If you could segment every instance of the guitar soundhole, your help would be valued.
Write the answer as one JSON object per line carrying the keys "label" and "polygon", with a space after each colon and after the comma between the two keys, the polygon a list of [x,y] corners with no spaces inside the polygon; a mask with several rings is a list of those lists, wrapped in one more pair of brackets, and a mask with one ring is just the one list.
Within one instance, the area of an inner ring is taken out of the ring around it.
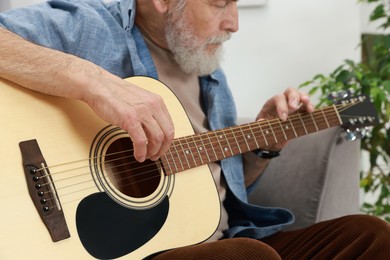
{"label": "guitar soundhole", "polygon": [[160,180],[160,172],[157,165],[154,161],[148,160],[142,163],[137,162],[133,155],[133,145],[129,138],[120,138],[111,143],[104,157],[104,167],[107,175],[111,182],[119,191],[128,196],[136,198],[143,198],[153,193],[158,187]]}

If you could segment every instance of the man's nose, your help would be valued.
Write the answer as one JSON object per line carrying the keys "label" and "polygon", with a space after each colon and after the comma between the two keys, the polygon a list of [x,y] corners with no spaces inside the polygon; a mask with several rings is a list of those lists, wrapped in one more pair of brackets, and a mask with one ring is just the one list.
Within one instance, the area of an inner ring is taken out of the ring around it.
{"label": "man's nose", "polygon": [[233,33],[238,31],[239,27],[238,18],[238,12],[237,3],[235,2],[231,2],[227,7],[227,8],[224,13],[224,18],[221,24],[221,29],[224,30],[228,31]]}

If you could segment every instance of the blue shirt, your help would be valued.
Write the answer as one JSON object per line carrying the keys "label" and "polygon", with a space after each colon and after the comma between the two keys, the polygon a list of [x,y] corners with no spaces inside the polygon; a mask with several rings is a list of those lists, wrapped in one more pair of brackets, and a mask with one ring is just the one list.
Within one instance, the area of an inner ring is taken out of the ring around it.
{"label": "blue shirt", "polygon": [[[135,0],[126,0],[104,3],[99,0],[53,0],[23,9],[16,9],[0,14],[0,24],[28,40],[40,45],[74,55],[92,62],[122,78],[138,75],[142,75],[157,78],[157,71],[148,49],[139,30],[134,23],[136,8]],[[238,155],[221,161],[222,170],[228,186],[228,193],[224,204],[229,215],[229,229],[225,233],[225,237],[245,236],[259,239],[279,231],[284,225],[292,223],[294,218],[291,212],[286,209],[264,207],[248,204],[247,196],[249,191],[245,188],[242,156]],[[210,75],[200,78],[200,84],[210,128],[214,130],[234,125],[236,124],[236,113],[233,98],[222,70],[218,69]]]}

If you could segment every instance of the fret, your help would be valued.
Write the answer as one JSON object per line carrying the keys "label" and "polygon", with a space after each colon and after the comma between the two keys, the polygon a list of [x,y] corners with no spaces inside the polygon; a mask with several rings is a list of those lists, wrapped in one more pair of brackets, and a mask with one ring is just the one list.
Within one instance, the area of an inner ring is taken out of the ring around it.
{"label": "fret", "polygon": [[275,142],[276,143],[278,143],[278,141],[275,135],[275,133],[270,122],[272,120],[267,120],[270,127],[270,129],[273,135]]}
{"label": "fret", "polygon": [[245,135],[242,129],[242,126],[233,126],[235,127],[231,127],[231,131],[234,136],[236,143],[237,143],[239,152],[242,153],[246,152],[250,150],[250,148],[248,145],[248,143]]}
{"label": "fret", "polygon": [[188,138],[184,138],[184,139],[186,142],[186,144],[188,148],[185,152],[187,158],[188,154],[189,156],[190,154],[193,161],[193,162],[191,165],[189,162],[189,165],[194,166],[198,165],[196,163],[196,162],[193,152],[190,145],[188,141]]}
{"label": "fret", "polygon": [[201,165],[198,159],[200,156],[197,147],[197,145],[193,137],[194,136],[190,136],[187,138],[191,153],[193,157],[194,161],[194,165],[195,167]]}
{"label": "fret", "polygon": [[328,107],[325,109],[324,109],[327,119],[327,120],[329,123],[330,127],[338,125],[340,125],[342,122],[339,116],[337,109],[333,106],[332,107]]}
{"label": "fret", "polygon": [[309,134],[310,133],[317,132],[318,130],[317,126],[313,122],[314,118],[313,118],[312,114],[306,113],[308,114],[304,114],[302,118],[303,118],[305,125],[306,128]]}
{"label": "fret", "polygon": [[260,148],[260,147],[256,139],[256,135],[255,135],[251,126],[252,125],[248,125],[248,127],[253,137],[253,139],[256,144],[256,148]]}
{"label": "fret", "polygon": [[[177,141],[175,142],[173,142],[171,147],[173,148],[176,155],[177,160],[179,161],[181,168],[176,170],[179,170],[177,171],[183,170],[185,169],[183,164],[179,153],[177,149],[177,144],[176,146]],[[175,159],[174,161],[176,161]]]}
{"label": "fret", "polygon": [[206,134],[203,134],[199,135],[199,138],[202,144],[203,148],[203,150],[201,146],[200,148],[201,152],[206,155],[208,162],[211,162],[209,155],[208,150],[204,142],[204,138],[202,137]]}
{"label": "fret", "polygon": [[301,114],[298,114],[298,116],[301,122],[306,135],[308,134],[308,132],[306,128],[305,124],[302,118]]}
{"label": "fret", "polygon": [[203,151],[202,146],[199,145],[195,139],[195,137],[198,137],[195,135],[193,135],[192,138],[194,145],[195,148],[197,152],[197,154],[199,158],[201,163],[199,164],[202,165],[204,164],[203,159],[201,153],[202,149]]}
{"label": "fret", "polygon": [[[224,130],[220,130],[218,131],[219,135],[220,141],[223,141],[223,152],[225,156],[225,158],[230,156],[234,155],[233,151],[229,143],[229,138],[228,140]],[[229,155],[225,155],[229,152],[231,153]]]}
{"label": "fret", "polygon": [[329,123],[323,109],[321,109],[322,114],[325,120],[327,127],[328,129],[330,127]]}
{"label": "fret", "polygon": [[244,139],[247,148],[246,151],[250,151],[259,148],[259,147],[257,144],[257,142],[250,125],[249,124],[245,124],[247,125],[240,126],[240,130]]}
{"label": "fret", "polygon": [[229,128],[237,145],[237,146],[239,153],[242,153],[242,151],[239,143],[233,130],[233,128]]}
{"label": "fret", "polygon": [[221,158],[226,158],[224,151],[224,150],[219,139],[219,136],[217,135],[217,131],[214,131],[214,136],[215,134],[216,139],[218,142],[220,148],[221,156],[217,158],[223,159]]}
{"label": "fret", "polygon": [[275,141],[275,136],[276,138],[275,144],[276,142],[277,144],[280,140],[284,139],[282,125],[281,127],[280,120],[278,119],[273,119],[271,124],[272,128],[271,128]]}
{"label": "fret", "polygon": [[294,132],[294,136],[297,137],[298,137],[297,133],[293,124],[290,117],[288,119],[292,128]]}
{"label": "fret", "polygon": [[338,119],[337,123],[338,125],[342,124],[342,121],[339,114],[337,109],[335,105],[332,106],[332,107],[336,116],[337,116],[337,121]]}
{"label": "fret", "polygon": [[247,150],[248,152],[250,148],[249,147],[246,138],[247,138],[244,132],[243,131],[241,126],[238,126],[234,127],[234,133],[235,133],[240,146],[241,151],[246,152]]}
{"label": "fret", "polygon": [[189,152],[187,149],[185,149],[182,143],[182,139],[184,138],[181,138],[177,140],[179,142],[184,159],[185,157],[185,161],[187,164],[188,165],[184,166],[184,169],[188,169],[192,167],[191,166],[188,160],[187,156]]}
{"label": "fret", "polygon": [[[232,148],[230,144],[230,140],[226,134],[225,130],[222,130],[223,135],[224,134],[227,146],[229,147],[229,152],[230,150],[231,155],[234,155],[235,154],[233,149]],[[227,148],[225,148],[225,151],[227,151]]]}
{"label": "fret", "polygon": [[261,123],[258,124],[258,125],[262,133],[262,136],[265,142],[266,146],[268,146],[269,145],[267,139],[261,126]]}
{"label": "fret", "polygon": [[311,117],[315,127],[315,128],[318,133],[319,130],[315,120],[313,116],[313,113],[309,113]]}
{"label": "fret", "polygon": [[305,135],[306,134],[306,130],[304,124],[304,123],[298,114],[295,114],[290,117],[290,122],[292,123],[294,130],[296,134],[296,137]]}
{"label": "fret", "polygon": [[321,110],[313,112],[313,113],[315,117],[318,129],[318,131],[328,128],[329,128],[329,124],[328,126],[326,118],[324,118],[324,113],[322,108]]}
{"label": "fret", "polygon": [[172,148],[168,149],[168,154],[169,152],[170,157],[172,160],[173,165],[175,169],[175,172],[179,172],[179,170],[178,169],[173,155],[172,154],[171,149]]}
{"label": "fret", "polygon": [[285,120],[287,121],[280,121],[281,127],[283,128],[283,132],[284,134],[285,140],[288,140],[296,137],[296,133],[294,127],[292,125],[290,120]]}
{"label": "fret", "polygon": [[[214,147],[214,143],[210,137],[209,133],[205,134],[207,135],[209,142],[211,151],[212,150],[214,154],[214,160],[211,161],[218,160],[218,157],[215,151]],[[208,148],[207,150],[209,150]]]}
{"label": "fret", "polygon": [[282,125],[282,121],[278,120],[277,120],[279,123],[280,129],[281,127],[281,132],[283,133],[285,140],[289,140],[288,139],[284,130],[283,126]]}
{"label": "fret", "polygon": [[[169,174],[167,175],[172,174],[176,172],[172,171],[171,164],[169,163],[169,159],[167,158],[167,154],[164,154],[161,158],[161,160],[163,164],[163,166],[165,170],[165,171]],[[165,157],[165,161],[164,159]]]}

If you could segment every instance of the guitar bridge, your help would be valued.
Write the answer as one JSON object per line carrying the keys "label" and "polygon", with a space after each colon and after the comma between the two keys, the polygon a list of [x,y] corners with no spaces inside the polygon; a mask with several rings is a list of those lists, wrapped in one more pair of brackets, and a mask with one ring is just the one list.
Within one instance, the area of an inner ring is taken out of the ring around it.
{"label": "guitar bridge", "polygon": [[53,243],[70,237],[70,235],[59,199],[52,179],[49,170],[36,140],[20,141],[19,146],[21,151],[24,171],[30,196],[42,220],[50,233]]}

